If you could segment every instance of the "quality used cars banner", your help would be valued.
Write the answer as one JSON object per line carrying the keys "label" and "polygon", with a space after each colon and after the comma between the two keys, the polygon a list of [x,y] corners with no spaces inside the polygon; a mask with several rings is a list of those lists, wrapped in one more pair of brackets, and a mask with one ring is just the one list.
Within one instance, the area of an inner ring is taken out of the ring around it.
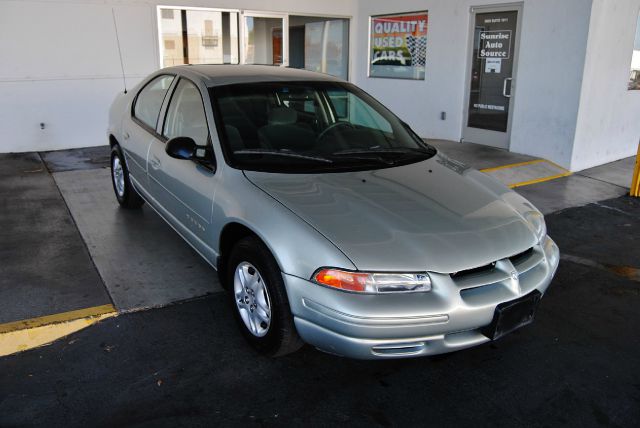
{"label": "quality used cars banner", "polygon": [[428,16],[428,11],[412,13],[377,16],[371,17],[370,77],[383,77],[413,79],[424,79],[425,74]]}

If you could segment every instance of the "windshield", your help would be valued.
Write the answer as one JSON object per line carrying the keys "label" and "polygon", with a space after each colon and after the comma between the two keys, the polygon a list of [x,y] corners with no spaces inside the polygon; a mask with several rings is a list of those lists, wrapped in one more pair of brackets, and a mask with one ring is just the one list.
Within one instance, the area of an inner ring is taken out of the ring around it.
{"label": "windshield", "polygon": [[218,130],[227,162],[233,167],[248,170],[291,173],[351,171],[385,168],[421,161],[433,156],[435,149],[425,143],[405,124],[365,92],[350,84],[337,82],[269,82],[265,83],[237,84],[211,88],[211,92]]}

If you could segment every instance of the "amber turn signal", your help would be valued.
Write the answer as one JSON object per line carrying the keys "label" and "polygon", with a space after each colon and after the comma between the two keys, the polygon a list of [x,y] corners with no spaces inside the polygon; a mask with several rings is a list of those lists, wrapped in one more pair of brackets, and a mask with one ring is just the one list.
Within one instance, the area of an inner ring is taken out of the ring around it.
{"label": "amber turn signal", "polygon": [[366,282],[369,275],[365,273],[360,273],[350,272],[333,269],[320,269],[315,275],[315,281],[321,284],[340,289],[352,291],[359,291],[361,292],[366,290]]}
{"label": "amber turn signal", "polygon": [[312,280],[319,284],[343,290],[350,291],[381,294],[403,292],[422,292],[431,291],[432,286],[431,279],[427,273],[377,273],[355,272],[345,271],[333,268],[321,268],[313,275]]}

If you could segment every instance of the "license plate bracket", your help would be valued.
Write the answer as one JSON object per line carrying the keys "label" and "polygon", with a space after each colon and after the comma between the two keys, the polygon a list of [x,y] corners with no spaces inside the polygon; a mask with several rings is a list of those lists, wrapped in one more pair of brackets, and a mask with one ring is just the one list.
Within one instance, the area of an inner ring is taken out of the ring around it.
{"label": "license plate bracket", "polygon": [[499,304],[495,310],[493,319],[491,323],[481,330],[482,334],[492,340],[496,340],[518,329],[531,323],[534,319],[536,310],[542,295],[539,291],[536,290],[520,298]]}

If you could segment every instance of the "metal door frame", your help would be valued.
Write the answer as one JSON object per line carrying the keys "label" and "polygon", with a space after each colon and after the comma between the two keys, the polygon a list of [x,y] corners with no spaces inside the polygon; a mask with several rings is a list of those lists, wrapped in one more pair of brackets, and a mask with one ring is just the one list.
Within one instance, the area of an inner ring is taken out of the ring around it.
{"label": "metal door frame", "polygon": [[273,18],[282,20],[282,62],[279,66],[287,67],[289,63],[289,13],[255,11],[243,11],[241,10],[239,14],[239,34],[240,56],[240,64],[246,64],[246,59],[245,42],[248,34],[245,17],[264,18]]}
{"label": "metal door frame", "polygon": [[[518,82],[517,70],[518,72],[519,53],[521,33],[524,6],[522,2],[494,5],[472,6],[470,10],[468,30],[468,41],[466,53],[465,89],[464,93],[463,112],[463,119],[461,133],[461,142],[467,141],[482,144],[509,150],[511,137],[511,131],[516,102],[516,89]],[[467,125],[468,121],[472,68],[473,63],[472,59],[475,33],[475,22],[476,14],[480,13],[495,12],[508,12],[511,11],[517,11],[517,16],[513,60],[511,87],[508,114],[507,128],[506,132],[502,132],[470,127]]]}

